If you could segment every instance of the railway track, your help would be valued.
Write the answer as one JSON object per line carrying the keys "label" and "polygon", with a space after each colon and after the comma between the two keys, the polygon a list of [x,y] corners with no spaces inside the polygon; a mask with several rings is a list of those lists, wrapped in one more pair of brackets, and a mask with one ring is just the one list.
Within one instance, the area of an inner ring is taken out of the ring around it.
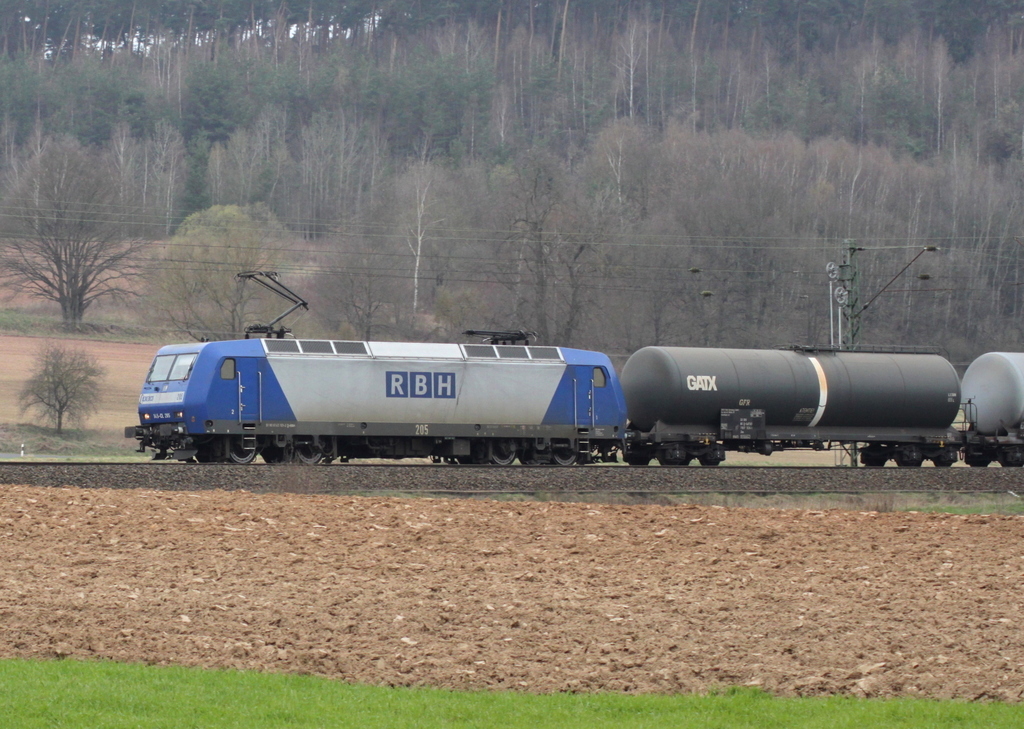
{"label": "railway track", "polygon": [[0,484],[12,485],[96,487],[195,491],[217,489],[321,494],[368,492],[459,494],[615,493],[662,494],[710,493],[803,493],[928,492],[1024,493],[1024,471],[1010,468],[919,468],[849,469],[830,467],[576,467],[476,467],[472,466],[339,464],[330,466],[194,464],[164,463],[124,464],[72,463],[7,463],[0,463]]}

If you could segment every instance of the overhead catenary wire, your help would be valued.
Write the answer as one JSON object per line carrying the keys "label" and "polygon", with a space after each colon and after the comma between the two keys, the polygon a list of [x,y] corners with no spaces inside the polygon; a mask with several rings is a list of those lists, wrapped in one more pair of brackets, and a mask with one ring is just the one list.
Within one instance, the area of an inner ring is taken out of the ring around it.
{"label": "overhead catenary wire", "polygon": [[[631,232],[627,233],[604,232],[599,239],[580,241],[593,245],[640,247],[663,247],[656,241],[666,241],[671,248],[682,239],[701,246],[706,242],[712,247],[721,247],[721,241],[735,241],[745,246],[757,242],[787,242],[795,245],[772,248],[775,250],[806,250],[804,243],[838,245],[845,239],[900,242],[898,245],[872,246],[865,250],[896,250],[915,249],[926,243],[951,245],[959,241],[977,241],[978,237],[970,235],[922,236],[889,235],[881,236],[869,231],[826,237],[819,235],[745,235],[646,233]],[[404,240],[409,237],[409,232],[392,230],[402,226],[402,222],[376,223],[363,221],[323,220],[312,218],[284,218],[279,220],[285,228],[322,227],[324,231],[317,238],[365,236],[371,238],[392,238]],[[505,243],[515,239],[513,227],[501,229],[466,226],[454,227],[431,225],[429,229],[432,238],[438,239]],[[158,218],[116,218],[112,212],[110,218],[85,218],[83,222],[130,226],[135,225],[146,225],[162,229],[166,228],[166,221],[163,215]],[[257,223],[227,226],[208,226],[210,230],[256,231],[265,232],[265,228]],[[29,220],[36,216],[15,214],[9,209],[0,209],[0,219]],[[543,233],[546,235],[576,235],[566,230],[556,227]],[[77,210],[72,206],[64,206],[61,211],[70,217]],[[15,201],[32,202],[22,198],[6,198]],[[998,240],[1012,240],[1011,234]],[[623,242],[614,239],[629,238]],[[89,206],[90,214],[95,206]],[[180,214],[170,216],[180,218]]]}

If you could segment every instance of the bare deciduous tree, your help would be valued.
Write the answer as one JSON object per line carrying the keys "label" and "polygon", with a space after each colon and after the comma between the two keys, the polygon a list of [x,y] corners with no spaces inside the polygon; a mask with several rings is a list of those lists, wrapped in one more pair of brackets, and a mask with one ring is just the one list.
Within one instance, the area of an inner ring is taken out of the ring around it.
{"label": "bare deciduous tree", "polygon": [[337,331],[342,331],[347,323],[357,338],[368,340],[394,334],[396,321],[400,318],[399,310],[409,298],[409,291],[405,274],[394,270],[395,251],[402,250],[396,246],[390,249],[378,241],[358,240],[348,244],[345,251],[338,251],[337,265],[330,267],[336,272],[322,288],[323,301],[329,314],[326,318],[328,325]]}
{"label": "bare deciduous tree", "polygon": [[122,224],[126,211],[119,205],[117,178],[106,159],[88,151],[72,139],[48,140],[7,188],[2,220],[6,239],[0,251],[0,275],[19,285],[30,295],[55,302],[60,306],[64,325],[69,328],[78,328],[89,305],[101,297],[128,294],[124,281],[133,274],[132,259],[141,246],[141,241],[124,237]]}
{"label": "bare deciduous tree", "polygon": [[53,426],[58,434],[62,433],[64,426],[70,423],[81,423],[98,408],[100,397],[99,389],[105,371],[94,357],[83,350],[75,349],[60,343],[45,344],[36,357],[32,375],[20,391],[19,400],[22,412],[32,410]]}
{"label": "bare deciduous tree", "polygon": [[260,204],[243,208],[236,206],[216,206],[187,217],[168,246],[166,255],[154,273],[158,307],[177,330],[196,339],[222,339],[241,335],[245,325],[265,314],[256,309],[261,298],[258,287],[244,285],[235,275],[241,271],[275,269],[287,233],[265,205]]}

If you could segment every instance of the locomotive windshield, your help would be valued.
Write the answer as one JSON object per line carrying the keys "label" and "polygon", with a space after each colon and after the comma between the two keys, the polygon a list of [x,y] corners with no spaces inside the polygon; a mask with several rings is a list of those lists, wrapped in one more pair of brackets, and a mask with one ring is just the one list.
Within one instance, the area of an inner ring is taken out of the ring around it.
{"label": "locomotive windshield", "polygon": [[156,357],[147,379],[148,382],[159,382],[173,380],[184,380],[188,378],[192,365],[197,357],[196,353],[175,355],[162,355]]}

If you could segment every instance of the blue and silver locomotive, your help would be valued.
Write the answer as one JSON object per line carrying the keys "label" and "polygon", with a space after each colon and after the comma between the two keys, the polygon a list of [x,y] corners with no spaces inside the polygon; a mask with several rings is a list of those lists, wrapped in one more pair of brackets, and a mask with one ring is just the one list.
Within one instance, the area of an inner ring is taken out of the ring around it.
{"label": "blue and silver locomotive", "polygon": [[608,356],[596,352],[549,346],[373,342],[267,338],[165,346],[158,351],[145,382],[139,403],[140,424],[126,428],[125,436],[139,440],[139,450],[153,449],[157,459],[250,463],[258,456],[268,462],[325,462],[364,458],[428,457],[443,462],[507,465],[513,462],[566,464],[615,460],[625,435],[626,409],[622,390]]}

